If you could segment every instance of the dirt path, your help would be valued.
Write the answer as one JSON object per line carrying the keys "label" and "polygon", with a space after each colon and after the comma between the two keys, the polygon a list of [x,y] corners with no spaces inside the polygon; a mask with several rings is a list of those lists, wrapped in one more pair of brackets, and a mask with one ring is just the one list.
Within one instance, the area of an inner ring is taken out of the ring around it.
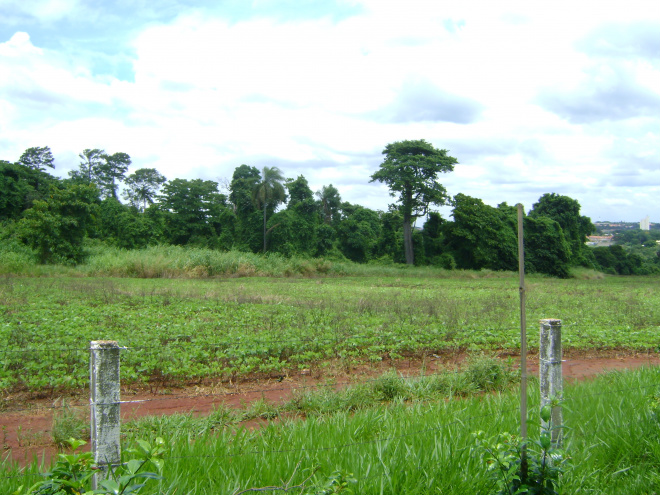
{"label": "dirt path", "polygon": [[[263,400],[278,403],[291,399],[294,390],[317,386],[324,383],[323,377],[304,372],[297,375],[256,381],[233,386],[207,387],[191,387],[161,391],[157,393],[127,389],[122,391],[122,419],[126,421],[143,416],[180,413],[207,414],[220,404],[241,409],[254,400]],[[24,398],[11,396],[0,400],[0,422],[2,438],[2,459],[9,458],[22,465],[33,460],[35,456],[46,459],[47,466],[56,451],[51,438],[54,411],[61,411],[62,400]],[[660,365],[660,358],[657,354],[641,355],[628,355],[611,352],[606,354],[566,356],[563,365],[563,376],[567,381],[587,379],[605,371],[637,368],[646,365]],[[336,387],[342,386],[380,374],[393,364],[389,362],[380,369],[371,367],[352,371],[351,376],[335,377]],[[425,365],[426,373],[433,373],[444,368],[460,365],[461,356],[439,358]],[[397,371],[404,375],[420,375],[422,362],[410,360],[396,362]],[[87,399],[83,394],[67,398],[73,409],[83,416],[88,415]],[[535,375],[538,371],[538,363],[536,357],[529,357],[528,372]]]}

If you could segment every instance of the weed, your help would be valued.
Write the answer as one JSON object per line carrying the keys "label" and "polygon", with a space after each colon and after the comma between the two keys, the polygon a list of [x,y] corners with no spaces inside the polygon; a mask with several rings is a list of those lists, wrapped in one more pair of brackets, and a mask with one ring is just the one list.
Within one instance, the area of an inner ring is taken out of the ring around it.
{"label": "weed", "polygon": [[88,439],[90,434],[89,430],[88,421],[84,419],[82,411],[74,409],[63,401],[61,408],[55,410],[53,417],[52,434],[52,438],[55,445],[60,449],[69,445],[70,438],[83,439]]}
{"label": "weed", "polygon": [[472,357],[468,360],[465,372],[466,378],[476,389],[484,391],[489,391],[501,389],[515,381],[515,374],[510,365],[506,365],[492,355],[482,353]]}

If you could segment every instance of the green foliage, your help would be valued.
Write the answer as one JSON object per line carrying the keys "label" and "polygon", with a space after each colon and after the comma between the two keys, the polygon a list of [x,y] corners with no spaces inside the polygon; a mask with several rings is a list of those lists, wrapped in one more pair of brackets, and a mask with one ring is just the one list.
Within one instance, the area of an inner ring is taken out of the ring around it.
{"label": "green foliage", "polygon": [[102,162],[94,168],[94,179],[104,198],[112,198],[118,201],[117,191],[119,182],[123,181],[128,168],[131,164],[131,157],[127,154],[122,152],[118,152],[111,155],[103,153],[101,156]]}
{"label": "green foliage", "polygon": [[47,145],[46,147],[33,147],[26,149],[19,159],[18,163],[30,169],[43,172],[48,168],[54,168],[54,159],[50,149]]}
{"label": "green foliage", "polygon": [[496,486],[496,491],[492,492],[498,495],[516,495],[520,494],[537,495],[558,495],[557,486],[568,459],[567,454],[551,440],[553,430],[563,426],[551,424],[551,408],[559,404],[546,405],[541,409],[540,416],[543,424],[547,424],[547,427],[543,427],[538,440],[533,440],[524,444],[519,436],[506,433],[500,433],[495,437],[488,439],[483,431],[479,431],[473,434],[475,439],[476,451],[486,463]]}
{"label": "green foliage", "polygon": [[75,185],[65,189],[51,188],[49,196],[46,200],[35,201],[33,206],[18,223],[18,235],[31,247],[35,250],[41,263],[79,263],[83,258],[83,240],[89,226],[93,222],[97,207],[98,190],[93,186]]}
{"label": "green foliage", "polygon": [[481,200],[459,193],[452,200],[453,207],[452,214],[454,221],[443,223],[442,230],[445,246],[460,269],[517,270],[517,247],[516,220],[511,221],[511,215],[515,220],[515,214],[505,203],[495,208],[484,204]]}
{"label": "green foliage", "polygon": [[[332,361],[348,371],[358,366],[379,365],[383,360],[465,351],[514,351],[519,349],[518,279],[515,275],[492,272],[449,272],[435,268],[418,268],[405,265],[365,265],[300,258],[175,247],[151,247],[137,252],[91,245],[89,263],[48,278],[41,268],[34,277],[0,277],[0,345],[5,353],[0,366],[0,390],[42,390],[48,394],[85,386],[88,379],[85,350],[90,340],[109,339],[144,350],[122,354],[123,383],[149,383],[154,389],[207,380],[231,380],[257,372],[279,376],[306,368],[323,369]],[[528,317],[530,322],[557,313],[563,317],[564,348],[584,351],[626,349],[638,352],[657,348],[657,329],[660,324],[660,304],[656,277],[612,277],[588,280],[559,280],[530,276],[527,287]],[[495,382],[486,365],[481,383]],[[151,348],[155,334],[159,345]]]}
{"label": "green foliage", "polygon": [[[501,432],[518,430],[520,419],[518,388],[500,393],[468,395],[457,400],[430,400],[402,404],[397,402],[303,418],[283,416],[258,428],[250,428],[225,421],[223,411],[216,413],[203,428],[203,417],[192,418],[192,414],[141,419],[139,424],[128,423],[123,429],[129,443],[134,438],[152,438],[168,432],[166,480],[145,486],[140,493],[179,494],[238,494],[242,487],[266,487],[262,490],[246,489],[243,493],[262,492],[274,493],[288,481],[289,493],[302,493],[323,487],[329,473],[353,473],[356,481],[348,486],[361,495],[454,493],[485,494],[494,492],[493,467],[490,472],[480,456],[489,454],[475,448],[474,431],[484,431],[488,446],[492,447]],[[572,429],[565,446],[572,459],[561,465],[563,472],[554,490],[566,494],[595,493],[609,495],[655,493],[660,487],[660,431],[656,417],[649,412],[649,390],[657,391],[660,374],[658,367],[650,366],[639,370],[604,374],[583,382],[567,383],[564,389],[564,422]],[[38,462],[21,467],[5,463],[0,468],[0,493],[13,493],[28,476],[38,476]],[[538,386],[531,382],[529,393],[529,410],[540,411]],[[575,281],[549,280],[566,290]],[[629,284],[629,278],[613,279],[618,284]],[[532,438],[540,439],[535,426]],[[531,450],[540,450],[532,443]]]}
{"label": "green foliage", "polygon": [[501,390],[512,383],[518,380],[518,374],[513,371],[510,365],[506,365],[499,360],[492,356],[481,353],[470,357],[467,363],[465,373],[468,382],[472,384],[477,390],[486,391]]}
{"label": "green foliage", "polygon": [[[252,193],[252,198],[257,209],[262,209],[263,213],[263,253],[267,252],[267,237],[268,233],[267,224],[267,218],[269,209],[271,213],[276,209],[277,205],[286,201],[286,193],[283,185],[284,177],[281,172],[277,167],[264,167],[261,178],[253,184]],[[295,192],[300,193],[300,186]]]}
{"label": "green foliage", "polygon": [[371,182],[378,181],[386,184],[390,189],[390,195],[397,198],[403,219],[404,244],[406,264],[414,264],[414,255],[412,237],[412,221],[428,213],[430,205],[444,205],[447,199],[446,189],[436,181],[438,174],[452,171],[454,164],[458,163],[456,158],[447,155],[447,150],[436,149],[429,143],[424,140],[407,140],[388,144],[382,152],[386,157],[378,171],[371,175]]}
{"label": "green foliage", "polygon": [[179,245],[191,245],[215,247],[219,238],[227,232],[231,237],[231,230],[233,226],[232,214],[227,210],[225,195],[218,192],[218,184],[213,181],[174,179],[164,185],[160,200],[159,208],[162,213],[164,228],[164,235],[168,243]]}
{"label": "green foliage", "polygon": [[32,271],[36,261],[33,251],[18,238],[16,231],[16,223],[11,221],[0,222],[0,274],[4,275],[28,273]]}
{"label": "green foliage", "polygon": [[0,221],[7,220],[19,220],[25,211],[32,207],[34,201],[42,199],[47,195],[50,186],[56,182],[56,178],[37,168],[32,168],[19,163],[13,164],[0,159]]}
{"label": "green foliage", "polygon": [[353,205],[345,202],[342,206],[344,217],[339,225],[337,229],[337,235],[339,242],[339,247],[343,254],[350,260],[358,262],[366,262],[371,258],[377,246],[381,226],[378,214],[374,211],[358,205]]}
{"label": "green foliage", "polygon": [[353,485],[357,483],[357,482],[352,473],[346,473],[342,471],[336,471],[323,482],[312,489],[312,491],[307,491],[305,495],[328,495],[338,493],[343,493],[347,495],[351,495],[355,493],[351,487]]}
{"label": "green foliage", "polygon": [[591,248],[597,267],[604,272],[609,274],[624,275],[646,275],[659,272],[660,270],[657,247],[653,247],[651,256],[655,256],[649,260],[634,252],[627,252],[623,245],[614,245],[606,247],[597,247]]}
{"label": "green foliage", "polygon": [[533,205],[533,209],[529,212],[529,216],[534,218],[539,217],[548,217],[557,222],[560,226],[563,232],[564,236],[570,247],[570,263],[574,265],[579,265],[590,266],[590,253],[589,249],[586,245],[586,236],[594,232],[595,228],[589,218],[580,215],[580,205],[578,201],[574,199],[554,193],[546,193]]}
{"label": "green foliage", "polygon": [[554,220],[548,217],[538,216],[524,217],[525,259],[525,270],[529,273],[543,273],[561,278],[568,278],[570,271],[571,250],[569,244],[566,240],[561,226]]}
{"label": "green foliage", "polygon": [[143,168],[137,170],[126,178],[126,189],[123,194],[124,198],[128,200],[131,205],[143,211],[147,208],[148,204],[153,204],[158,192],[167,179],[154,168]]}
{"label": "green foliage", "polygon": [[309,187],[308,181],[303,175],[299,175],[295,180],[291,179],[287,179],[285,185],[289,195],[289,202],[288,207],[290,207],[297,203],[309,200],[313,200],[314,194]]}
{"label": "green foliage", "polygon": [[78,171],[72,171],[68,173],[72,181],[77,183],[88,184],[97,183],[97,173],[104,162],[105,151],[101,149],[84,149],[82,153],[78,154],[81,160]]}
{"label": "green foliage", "polygon": [[331,184],[327,186],[323,186],[321,190],[316,192],[316,195],[319,201],[322,216],[325,223],[328,224],[332,223],[336,224],[340,221],[341,197],[337,189]]}
{"label": "green foliage", "polygon": [[[126,495],[139,493],[145,485],[147,480],[160,480],[163,466],[164,442],[161,438],[157,438],[154,446],[139,439],[136,447],[128,450],[131,459],[110,468],[109,476],[98,480],[99,489],[91,490],[91,480],[94,474],[100,475],[99,468],[94,462],[91,453],[69,454],[59,454],[57,463],[49,472],[44,475],[46,479],[35,484],[27,491],[25,495],[79,495],[83,494],[90,495]],[[68,442],[74,452],[86,442],[71,438]],[[155,468],[156,472],[143,471],[146,468]]]}

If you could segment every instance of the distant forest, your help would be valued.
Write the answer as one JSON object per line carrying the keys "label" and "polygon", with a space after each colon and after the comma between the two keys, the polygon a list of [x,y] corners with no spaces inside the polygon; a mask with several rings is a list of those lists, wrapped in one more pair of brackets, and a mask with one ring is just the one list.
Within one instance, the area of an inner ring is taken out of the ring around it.
{"label": "distant forest", "polygon": [[[86,149],[80,153],[80,167],[61,180],[47,172],[55,167],[50,147],[28,148],[16,162],[0,160],[0,251],[31,248],[36,264],[75,264],[85,262],[84,240],[93,239],[108,245],[133,250],[153,245],[175,245],[250,252],[273,252],[288,256],[319,257],[366,263],[403,263],[438,266],[446,269],[493,270],[517,270],[517,207],[502,203],[493,208],[479,199],[460,193],[450,198],[437,180],[437,173],[451,171],[456,160],[422,140],[393,143],[384,150],[385,161],[371,179],[387,183],[396,201],[387,211],[377,211],[342,200],[339,190],[331,184],[312,192],[305,177],[286,178],[277,167],[259,169],[245,164],[238,166],[222,191],[217,182],[199,179],[168,179],[153,168],[143,168],[127,174],[132,159],[125,153],[109,154],[100,149]],[[582,266],[613,274],[647,274],[660,272],[656,235],[634,232],[622,234],[619,244],[609,247],[589,248],[585,238],[595,230],[590,218],[580,215],[580,203],[569,197],[547,192],[524,217],[526,272],[568,277],[571,267]],[[430,209],[439,203],[452,206],[452,222]],[[425,219],[423,225],[414,226],[415,219]]]}

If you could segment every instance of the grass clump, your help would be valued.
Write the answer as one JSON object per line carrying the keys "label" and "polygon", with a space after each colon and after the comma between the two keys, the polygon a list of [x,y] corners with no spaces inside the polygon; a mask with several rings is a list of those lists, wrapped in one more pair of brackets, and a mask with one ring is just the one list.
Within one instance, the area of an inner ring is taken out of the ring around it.
{"label": "grass clump", "polygon": [[53,420],[52,431],[51,435],[54,443],[58,448],[62,449],[67,447],[71,438],[89,440],[90,436],[89,424],[88,419],[83,411],[75,409],[63,402],[63,406],[54,413]]}
{"label": "grass clump", "polygon": [[411,377],[404,377],[392,371],[374,379],[339,390],[334,390],[331,385],[318,389],[295,391],[293,399],[283,407],[288,410],[305,413],[324,414],[341,411],[354,411],[364,409],[379,403],[421,402],[457,396],[467,396],[486,391],[504,391],[519,380],[519,376],[509,363],[504,363],[495,357],[482,354],[471,358],[464,371],[446,371],[436,374]]}
{"label": "grass clump", "polygon": [[494,357],[482,353],[469,358],[465,371],[465,377],[467,382],[477,390],[486,391],[501,390],[518,379],[517,374],[513,369],[510,363],[504,363]]}

